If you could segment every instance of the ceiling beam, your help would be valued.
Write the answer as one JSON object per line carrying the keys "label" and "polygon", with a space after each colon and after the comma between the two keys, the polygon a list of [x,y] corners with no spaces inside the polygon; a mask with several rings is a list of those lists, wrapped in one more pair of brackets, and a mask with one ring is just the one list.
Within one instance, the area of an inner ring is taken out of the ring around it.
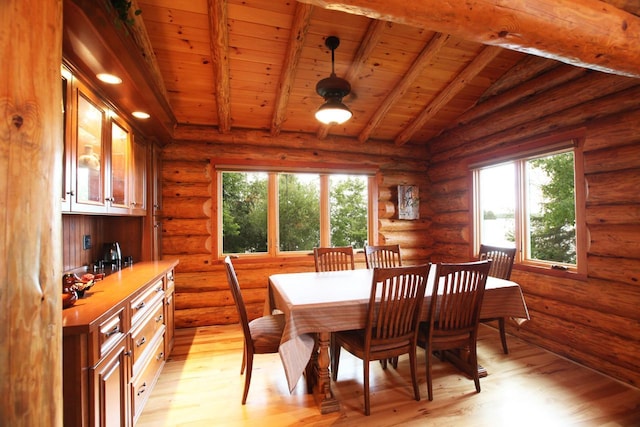
{"label": "ceiling beam", "polygon": [[[345,77],[348,82],[355,82],[359,77],[362,67],[369,58],[373,50],[377,45],[385,29],[392,24],[388,22],[377,20],[372,20],[369,25],[366,33],[360,45],[356,54],[353,59],[350,67]],[[320,139],[326,138],[330,125],[320,125],[316,136]]]}
{"label": "ceiling beam", "polygon": [[425,0],[297,0],[321,7],[409,25],[449,34],[467,40],[549,58],[573,65],[610,73],[640,77],[640,17],[598,0],[488,0],[449,1]]}
{"label": "ceiling beam", "polygon": [[227,16],[227,0],[208,0],[209,21],[210,29],[210,47],[213,60],[214,77],[218,118],[218,128],[220,133],[228,133],[231,129],[230,85],[229,75],[230,73],[228,55],[229,45],[227,25],[228,21]]}
{"label": "ceiling beam", "polygon": [[479,73],[502,51],[502,48],[494,46],[485,46],[481,52],[457,75],[455,79],[444,88],[427,106],[401,133],[396,136],[395,141],[396,145],[401,145],[405,143],[418,131],[425,125],[428,120],[434,116],[441,109],[458,93],[467,85],[472,81],[475,76]]}
{"label": "ceiling beam", "polygon": [[435,33],[434,35],[420,53],[402,79],[387,96],[360,133],[358,137],[360,142],[365,142],[393,106],[402,98],[413,83],[421,74],[423,70],[427,67],[449,38],[449,36],[441,33]]}
{"label": "ceiling beam", "polygon": [[308,4],[297,3],[295,9],[287,52],[284,60],[277,91],[274,111],[271,128],[271,135],[276,136],[280,133],[282,124],[285,120],[286,112],[297,67],[302,51],[310,23],[313,7]]}

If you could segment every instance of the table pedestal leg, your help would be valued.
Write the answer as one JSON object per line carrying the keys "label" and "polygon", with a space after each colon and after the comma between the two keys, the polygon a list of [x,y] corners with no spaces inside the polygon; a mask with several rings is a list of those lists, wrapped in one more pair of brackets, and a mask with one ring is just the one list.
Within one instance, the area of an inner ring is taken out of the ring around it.
{"label": "table pedestal leg", "polygon": [[444,352],[444,359],[448,361],[471,377],[473,377],[471,369],[478,369],[478,374],[480,378],[486,377],[488,374],[486,369],[478,363],[477,367],[470,366],[469,354],[469,350],[457,349],[459,350],[449,350]]}
{"label": "table pedestal leg", "polygon": [[[322,414],[340,411],[339,401],[335,398],[331,389],[329,368],[330,362],[329,350],[330,338],[330,332],[320,332],[318,335],[318,341],[317,364],[315,364],[317,382],[314,386],[314,393]],[[315,351],[312,357],[315,358]]]}

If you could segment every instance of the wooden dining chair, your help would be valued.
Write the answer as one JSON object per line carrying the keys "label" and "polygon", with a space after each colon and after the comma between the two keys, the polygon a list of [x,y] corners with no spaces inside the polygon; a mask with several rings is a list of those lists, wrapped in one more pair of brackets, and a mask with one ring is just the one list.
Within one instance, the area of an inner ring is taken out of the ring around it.
{"label": "wooden dining chair", "polygon": [[[399,244],[393,245],[365,245],[364,250],[365,254],[366,266],[368,269],[377,268],[389,268],[402,266],[401,254]],[[397,368],[398,358],[396,357],[389,360],[379,360],[384,370],[386,369],[388,361],[394,368]]]}
{"label": "wooden dining chair", "polygon": [[366,265],[369,269],[378,267],[383,268],[397,267],[402,266],[401,254],[399,244],[393,245],[365,245],[365,253]]}
{"label": "wooden dining chair", "polygon": [[469,351],[469,374],[474,379],[476,391],[480,393],[480,385],[477,364],[477,355],[476,348],[479,319],[486,281],[491,264],[490,259],[468,263],[448,264],[437,264],[429,311],[429,321],[420,323],[418,339],[418,345],[425,348],[427,386],[429,401],[433,400],[432,379],[432,352],[437,351],[464,349]]}
{"label": "wooden dining chair", "polygon": [[[506,280],[510,279],[512,269],[516,252],[516,248],[506,248],[481,244],[480,249],[480,260],[489,259],[493,261],[489,272],[489,276],[495,277]],[[508,348],[506,338],[505,317],[501,317],[499,318],[490,318],[480,320],[484,323],[494,321],[498,321],[499,331],[504,354],[508,354]]]}
{"label": "wooden dining chair", "polygon": [[254,354],[263,354],[278,353],[279,347],[283,332],[285,322],[283,314],[262,316],[248,322],[246,309],[234,267],[229,256],[224,259],[229,286],[239,315],[244,337],[244,348],[241,372],[243,374],[246,368],[245,385],[242,400],[243,406],[246,402],[251,379]]}
{"label": "wooden dining chair", "polygon": [[355,270],[354,254],[353,249],[350,245],[345,247],[318,247],[314,248],[314,259],[316,272],[338,271],[345,270]]}
{"label": "wooden dining chair", "polygon": [[365,329],[338,332],[334,333],[335,345],[335,357],[331,358],[333,380],[337,380],[340,353],[340,349],[344,348],[357,357],[363,360],[365,415],[370,415],[369,370],[371,360],[386,360],[408,352],[410,359],[410,364],[415,400],[420,401],[420,396],[417,378],[416,346],[420,312],[423,303],[430,265],[420,265],[418,266],[374,269]]}

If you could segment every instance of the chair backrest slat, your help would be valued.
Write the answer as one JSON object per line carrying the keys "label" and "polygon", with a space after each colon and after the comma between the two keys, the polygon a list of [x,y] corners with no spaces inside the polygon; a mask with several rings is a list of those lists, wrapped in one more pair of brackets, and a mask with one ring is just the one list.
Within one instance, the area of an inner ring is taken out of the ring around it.
{"label": "chair backrest slat", "polygon": [[476,262],[453,264],[442,263],[437,265],[431,303],[431,328],[442,330],[467,330],[476,326],[479,320],[480,312],[486,281],[490,267],[491,261],[485,260]]}
{"label": "chair backrest slat", "polygon": [[389,268],[402,266],[402,263],[399,244],[393,245],[365,245],[365,256],[367,268]]}
{"label": "chair backrest slat", "polygon": [[489,276],[496,277],[502,279],[509,280],[514,262],[516,252],[516,248],[508,248],[481,244],[480,251],[480,260],[490,259],[493,261],[489,272]]}
{"label": "chair backrest slat", "polygon": [[355,269],[354,255],[352,246],[345,247],[318,247],[314,248],[314,254],[315,268],[317,272],[351,270]]}
{"label": "chair backrest slat", "polygon": [[374,268],[366,330],[368,336],[373,342],[383,340],[405,339],[409,336],[417,334],[420,312],[424,298],[429,270],[429,264],[416,266],[389,268]]}

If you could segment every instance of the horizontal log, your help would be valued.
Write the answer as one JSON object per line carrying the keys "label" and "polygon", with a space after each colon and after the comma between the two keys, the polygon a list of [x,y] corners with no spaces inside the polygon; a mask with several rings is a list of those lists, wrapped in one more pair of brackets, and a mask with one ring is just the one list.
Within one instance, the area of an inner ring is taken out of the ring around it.
{"label": "horizontal log", "polygon": [[162,210],[163,218],[204,218],[202,219],[208,218],[211,214],[211,199],[203,197],[163,197],[163,203]]}
{"label": "horizontal log", "polygon": [[213,259],[211,254],[182,254],[178,257],[179,263],[176,267],[176,275],[182,272],[201,272],[212,271],[213,267],[217,268],[219,266],[214,266]]}
{"label": "horizontal log", "polygon": [[629,333],[625,334],[623,331],[640,330],[640,320],[616,315],[609,312],[603,312],[578,306],[570,302],[568,303],[528,294],[526,298],[527,308],[533,312],[543,312],[552,317],[564,320],[586,328],[593,328],[594,331],[601,333],[626,336],[631,340],[633,333]]}
{"label": "horizontal log", "polygon": [[445,212],[439,213],[433,216],[432,220],[434,225],[468,225],[470,222],[471,211],[459,211],[457,212]]}
{"label": "horizontal log", "polygon": [[617,145],[626,145],[637,141],[640,134],[640,110],[636,109],[630,111],[626,111],[597,120],[590,121],[586,124],[587,132],[587,136],[584,145],[584,152],[601,149],[607,149]]}
{"label": "horizontal log", "polygon": [[638,84],[637,80],[627,77],[591,72],[582,77],[555,88],[525,99],[520,103],[508,106],[505,111],[499,110],[492,114],[475,120],[461,128],[456,128],[454,132],[444,134],[434,140],[431,145],[435,154],[431,157],[435,163],[442,161],[442,156],[453,149],[462,149],[471,142],[481,139],[507,129],[511,129],[526,123],[542,118],[547,118],[554,114],[588,102],[595,99],[630,88]]}
{"label": "horizontal log", "polygon": [[464,161],[457,160],[459,161],[449,161],[432,164],[428,171],[428,174],[432,184],[435,185],[441,182],[463,178],[469,174],[469,170]]}
{"label": "horizontal log", "polygon": [[379,219],[378,224],[379,232],[383,234],[388,233],[396,233],[400,232],[404,233],[409,232],[427,231],[431,225],[431,219],[421,218],[417,220],[411,220],[387,219],[383,219]]}
{"label": "horizontal log", "polygon": [[515,334],[528,342],[546,349],[554,353],[567,358],[581,364],[630,384],[635,385],[640,384],[640,375],[638,369],[629,369],[622,367],[615,362],[608,358],[602,359],[592,355],[590,350],[582,351],[568,345],[562,338],[563,334],[554,335],[554,319],[545,320],[543,316],[533,313],[537,317],[524,324]]}
{"label": "horizontal log", "polygon": [[444,262],[463,262],[471,260],[468,243],[443,243],[441,242],[436,245],[431,257],[431,263]]}
{"label": "horizontal log", "polygon": [[468,225],[463,226],[449,225],[435,225],[434,223],[430,233],[436,243],[465,243],[470,244],[470,231]]}
{"label": "horizontal log", "polygon": [[397,234],[397,233],[390,236],[384,236],[378,244],[384,245],[399,244],[402,248],[415,247],[429,246],[434,242],[429,235],[424,235],[413,233]]}
{"label": "horizontal log", "polygon": [[638,200],[637,194],[640,187],[640,174],[637,169],[628,169],[628,170],[596,174],[592,174],[585,176],[586,186],[586,201],[588,207],[593,204],[636,204]]}
{"label": "horizontal log", "polygon": [[382,201],[378,203],[378,217],[387,219],[396,217],[396,204],[392,201]]}
{"label": "horizontal log", "polygon": [[193,235],[187,236],[183,235],[181,236],[163,236],[162,242],[163,254],[171,256],[173,255],[188,254],[211,254],[211,235]]}
{"label": "horizontal log", "polygon": [[640,264],[636,258],[632,259],[607,257],[593,255],[588,257],[588,276],[590,277],[636,285],[640,282]]}
{"label": "horizontal log", "polygon": [[[175,297],[176,306],[178,306],[182,309],[186,309],[210,307],[236,306],[228,284],[226,289],[218,291],[204,291],[195,293],[191,292],[186,293],[176,292]],[[254,303],[264,304],[267,297],[267,293],[266,288],[262,289],[242,289],[241,291],[245,304],[256,304]]]}
{"label": "horizontal log", "polygon": [[162,229],[166,236],[204,235],[211,235],[211,218],[199,218],[195,219],[191,218],[167,218],[162,223]]}
{"label": "horizontal log", "polygon": [[[188,161],[181,161],[169,160],[174,158],[163,155],[162,174],[161,174],[163,182],[198,183],[207,183],[211,181],[209,170],[209,164],[208,159],[204,161],[201,153],[200,159]],[[185,150],[195,150],[198,148],[187,145],[182,148]]]}
{"label": "horizontal log", "polygon": [[438,162],[433,158],[434,164],[459,163],[461,158],[481,155],[487,158],[493,158],[498,151],[501,155],[520,153],[522,145],[527,145],[532,138],[563,132],[575,131],[576,137],[582,136],[584,126],[604,118],[627,111],[631,108],[637,108],[637,100],[640,95],[640,86],[632,89],[594,100],[557,113],[551,116],[540,118],[477,140],[444,153],[439,158]]}
{"label": "horizontal log", "polygon": [[211,183],[205,182],[164,182],[161,189],[163,197],[210,197],[212,193],[211,190]]}
{"label": "horizontal log", "polygon": [[588,253],[592,255],[598,255],[610,257],[631,258],[640,259],[640,228],[637,223],[630,225],[593,225],[589,227],[589,232],[590,240]]}
{"label": "horizontal log", "polygon": [[445,194],[431,200],[430,204],[433,212],[444,212],[469,211],[470,205],[469,194],[466,192],[456,192]]}
{"label": "horizontal log", "polygon": [[[239,323],[239,318],[235,306],[224,306],[213,309],[210,307],[206,308],[182,309],[176,309],[175,316],[175,324],[176,328],[189,328],[214,325],[231,324]],[[246,306],[248,318],[251,320],[263,315],[264,311],[264,306],[260,304],[249,304]]]}
{"label": "horizontal log", "polygon": [[640,203],[633,205],[592,205],[586,208],[586,221],[587,225],[604,224],[640,224]]}
{"label": "horizontal log", "polygon": [[438,197],[444,194],[455,192],[465,192],[468,190],[470,181],[467,172],[467,176],[456,177],[452,179],[446,180],[442,180],[432,184],[430,190],[433,197]]}
{"label": "horizontal log", "polygon": [[636,134],[631,144],[622,146],[617,146],[607,149],[588,152],[584,152],[584,171],[585,175],[596,173],[607,172],[625,169],[632,169],[637,168],[640,163],[640,135]]}

